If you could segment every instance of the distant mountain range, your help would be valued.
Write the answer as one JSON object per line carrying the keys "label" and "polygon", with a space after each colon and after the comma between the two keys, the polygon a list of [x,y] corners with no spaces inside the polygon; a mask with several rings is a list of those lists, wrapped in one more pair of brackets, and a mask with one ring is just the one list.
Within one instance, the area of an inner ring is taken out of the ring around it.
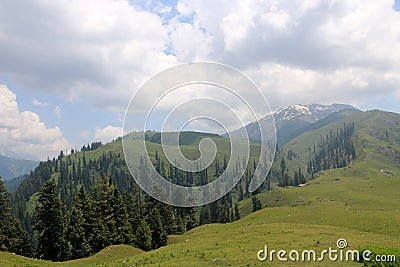
{"label": "distant mountain range", "polygon": [[37,167],[39,163],[38,161],[28,160],[24,160],[11,158],[3,155],[0,155],[0,176],[1,176],[3,180],[7,180],[20,176],[24,174],[27,174],[32,170]]}
{"label": "distant mountain range", "polygon": [[[299,105],[292,105],[281,109],[272,114],[265,117],[260,120],[268,120],[273,116],[275,123],[277,135],[277,142],[278,146],[282,146],[294,138],[309,130],[311,125],[325,119],[338,112],[345,110],[349,110],[349,112],[358,112],[359,110],[351,105],[341,104],[333,104],[329,105],[313,104],[303,105],[297,104]],[[231,133],[232,134],[243,132],[244,128],[246,129],[250,140],[254,142],[260,142],[260,133],[258,129],[258,123],[252,122],[246,126]],[[343,116],[332,116],[329,120],[330,123],[343,118]]]}

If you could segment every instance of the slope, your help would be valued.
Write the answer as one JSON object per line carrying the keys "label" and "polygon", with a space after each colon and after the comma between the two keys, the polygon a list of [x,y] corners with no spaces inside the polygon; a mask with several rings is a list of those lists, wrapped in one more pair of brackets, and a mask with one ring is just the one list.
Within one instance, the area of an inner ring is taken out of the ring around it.
{"label": "slope", "polygon": [[369,160],[363,161],[366,167],[371,167],[371,164],[376,167],[378,171],[382,170],[390,172],[399,167],[400,151],[400,115],[393,113],[376,110],[362,112],[353,112],[344,116],[341,120],[334,122],[322,127],[318,127],[314,130],[308,131],[300,136],[292,140],[281,149],[284,156],[290,150],[294,156],[291,159],[285,158],[286,162],[290,169],[295,169],[299,167],[305,170],[312,154],[313,147],[317,147],[321,145],[321,140],[332,132],[335,132],[343,127],[344,124],[355,123],[355,131],[352,137],[357,154],[357,159],[372,159],[372,164]]}
{"label": "slope", "polygon": [[[334,114],[342,111],[355,112],[360,111],[353,106],[342,104],[333,104],[329,105],[313,104],[307,105],[292,105],[281,109],[272,114],[276,125],[277,141],[278,146],[281,147],[291,140],[304,133],[305,132],[313,129],[320,124],[315,123],[330,116],[330,118],[324,122],[329,123],[342,119],[342,116],[347,114],[343,113],[339,116],[334,116]],[[260,134],[257,123],[253,122],[244,127],[249,133],[249,139],[255,142],[260,142]],[[230,133],[234,135],[242,131],[244,129],[242,128]],[[262,118],[261,121],[270,119],[271,115]],[[314,124],[314,128],[310,127]]]}
{"label": "slope", "polygon": [[0,176],[5,180],[11,179],[15,177],[20,176],[24,174],[27,174],[39,164],[39,162],[31,160],[26,160],[16,159],[0,155]]}

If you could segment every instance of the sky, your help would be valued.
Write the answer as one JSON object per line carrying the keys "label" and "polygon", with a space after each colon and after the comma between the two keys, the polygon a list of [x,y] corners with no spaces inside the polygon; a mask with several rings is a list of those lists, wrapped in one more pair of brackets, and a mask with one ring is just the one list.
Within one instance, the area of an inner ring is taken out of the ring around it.
{"label": "sky", "polygon": [[2,0],[0,7],[0,152],[17,157],[31,159],[44,159],[58,155],[60,150],[69,150],[93,141],[107,142],[121,135],[124,113],[133,95],[143,83],[162,70],[187,62],[208,61],[229,65],[242,72],[255,82],[266,97],[273,111],[292,104],[329,103],[347,103],[364,110],[375,108],[400,113],[400,1],[312,0],[173,0],[169,1],[83,0]]}

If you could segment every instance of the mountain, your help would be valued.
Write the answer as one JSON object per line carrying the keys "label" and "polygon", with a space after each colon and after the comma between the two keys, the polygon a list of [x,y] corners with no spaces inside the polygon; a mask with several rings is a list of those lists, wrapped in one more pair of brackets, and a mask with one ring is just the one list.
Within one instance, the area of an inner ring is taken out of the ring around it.
{"label": "mountain", "polygon": [[[289,141],[310,129],[310,126],[321,120],[326,118],[335,113],[345,110],[349,110],[354,112],[358,112],[360,111],[351,105],[341,104],[335,104],[327,105],[315,104],[303,105],[297,104],[299,105],[292,105],[281,109],[276,112],[261,119],[261,121],[270,119],[272,115],[275,121],[277,137],[277,143],[280,148]],[[249,139],[254,142],[260,142],[260,136],[257,122],[252,122],[245,127],[249,135]],[[330,123],[341,118],[342,117],[330,116]],[[243,128],[241,128],[231,133],[234,134],[243,131]],[[342,116],[346,116],[348,114],[343,113]]]}
{"label": "mountain", "polygon": [[28,177],[28,175],[27,174],[23,174],[25,175],[18,176],[14,178],[9,179],[4,181],[4,185],[8,192],[12,193],[22,182],[22,181]]}
{"label": "mountain", "polygon": [[353,110],[357,110],[356,108],[350,105],[342,104],[337,104],[335,103],[330,105],[313,104],[305,105],[294,105],[281,109],[274,113],[274,118],[276,122],[288,121],[292,121],[295,119],[301,119],[302,121],[306,121],[312,123],[316,122],[324,118],[333,113],[348,109]]}
{"label": "mountain", "polygon": [[[296,168],[300,166],[305,169],[314,152],[314,147],[318,148],[321,147],[321,142],[327,144],[326,139],[342,128],[344,124],[350,125],[354,123],[355,127],[352,139],[357,155],[357,159],[366,162],[373,160],[373,166],[381,165],[377,167],[378,171],[385,169],[390,169],[390,172],[395,173],[400,166],[400,116],[399,114],[377,110],[362,112],[349,112],[346,117],[343,115],[341,119],[314,129],[312,129],[293,139],[283,146],[281,150],[282,155],[291,154],[290,160],[285,161],[289,168]],[[336,116],[346,112],[344,111],[335,114]],[[317,123],[324,122],[322,120]]]}
{"label": "mountain", "polygon": [[39,162],[31,160],[23,160],[11,158],[3,155],[0,155],[0,175],[3,179],[4,180],[8,180],[12,178],[20,176],[24,174],[27,174],[32,170],[38,166]]}

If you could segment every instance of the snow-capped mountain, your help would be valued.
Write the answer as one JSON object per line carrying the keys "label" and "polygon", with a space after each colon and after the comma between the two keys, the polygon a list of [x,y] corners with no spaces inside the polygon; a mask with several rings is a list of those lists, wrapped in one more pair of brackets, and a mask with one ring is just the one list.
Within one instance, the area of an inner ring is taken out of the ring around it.
{"label": "snow-capped mountain", "polygon": [[[331,115],[344,110],[357,111],[359,110],[350,105],[342,104],[335,104],[337,103],[329,105],[313,104],[304,105],[300,104],[293,105],[283,108],[268,116],[260,120],[265,120],[270,119],[270,116],[274,117],[277,135],[278,146],[282,146],[289,141],[303,133],[312,125],[326,118]],[[255,142],[260,142],[260,133],[257,124],[254,122],[247,125],[245,128],[250,139]],[[244,129],[242,128],[230,133],[234,135],[239,133],[241,136]]]}
{"label": "snow-capped mountain", "polygon": [[301,105],[297,104],[298,105],[293,105],[283,108],[279,110],[273,114],[275,121],[287,121],[301,118],[306,121],[315,122],[326,117],[335,112],[338,112],[347,109],[354,110],[358,110],[354,107],[349,105],[341,104],[324,105],[318,104]]}

